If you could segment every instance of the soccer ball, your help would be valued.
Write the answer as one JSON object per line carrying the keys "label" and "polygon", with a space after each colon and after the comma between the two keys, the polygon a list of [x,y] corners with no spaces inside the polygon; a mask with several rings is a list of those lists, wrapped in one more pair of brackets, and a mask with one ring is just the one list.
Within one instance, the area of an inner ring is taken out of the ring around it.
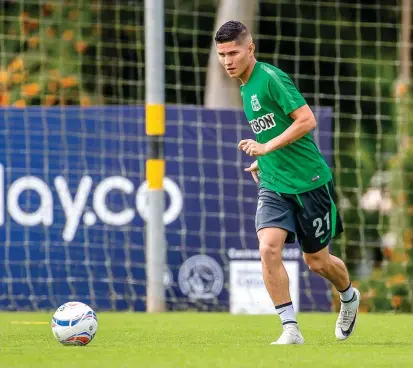
{"label": "soccer ball", "polygon": [[63,345],[75,345],[86,346],[94,337],[98,328],[98,323],[96,313],[87,305],[80,302],[67,302],[59,307],[54,314],[52,320],[51,325],[52,331],[56,339]]}

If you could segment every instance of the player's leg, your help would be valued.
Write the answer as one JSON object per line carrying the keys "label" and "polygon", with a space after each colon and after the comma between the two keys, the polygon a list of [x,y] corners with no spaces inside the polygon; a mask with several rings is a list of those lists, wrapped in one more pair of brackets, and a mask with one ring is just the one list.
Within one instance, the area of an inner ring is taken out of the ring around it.
{"label": "player's leg", "polygon": [[303,253],[303,257],[305,262],[309,267],[311,271],[315,272],[322,276],[328,280],[335,286],[337,290],[345,290],[350,284],[350,280],[348,272],[344,263],[341,259],[330,254],[328,246],[326,246],[320,250],[315,253]]}
{"label": "player's leg", "polygon": [[264,228],[258,231],[259,247],[261,256],[263,277],[265,285],[279,315],[283,326],[283,332],[279,339],[271,344],[302,344],[304,340],[299,330],[289,291],[289,280],[288,275],[282,262],[282,251],[288,233],[285,229],[277,228]]}
{"label": "player's leg", "polygon": [[357,313],[360,300],[360,294],[358,290],[352,287],[348,271],[343,261],[329,252],[328,244],[333,237],[343,231],[341,220],[337,212],[333,198],[334,190],[332,182],[326,185],[309,192],[301,194],[297,197],[301,209],[298,214],[297,219],[297,233],[303,252],[303,257],[310,270],[319,274],[331,282],[340,293],[341,303],[341,308],[335,331],[336,337],[341,340],[348,338],[354,330],[357,318]]}
{"label": "player's leg", "polygon": [[289,282],[288,275],[282,262],[282,252],[285,242],[290,242],[294,241],[294,218],[290,204],[276,193],[262,188],[259,193],[256,220],[257,235],[259,240],[259,248],[261,257],[263,277],[265,285],[279,315],[283,326],[283,332],[281,336],[274,344],[302,344],[304,340],[299,330],[289,291]]}
{"label": "player's leg", "polygon": [[360,301],[360,292],[355,288],[351,284],[347,270],[342,260],[334,256],[329,253],[329,249],[327,246],[316,253],[304,253],[303,257],[311,271],[315,272],[327,279],[333,284],[340,293],[341,305],[339,316],[336,323],[335,335],[338,340],[346,340],[354,331],[357,318],[357,314]]}
{"label": "player's leg", "polygon": [[[263,279],[268,292],[275,306],[280,306],[291,303],[291,299],[289,291],[289,281],[288,276],[282,261],[282,251],[288,233],[285,229],[277,228],[263,228],[257,233],[262,264]],[[292,321],[296,322],[294,315]]]}

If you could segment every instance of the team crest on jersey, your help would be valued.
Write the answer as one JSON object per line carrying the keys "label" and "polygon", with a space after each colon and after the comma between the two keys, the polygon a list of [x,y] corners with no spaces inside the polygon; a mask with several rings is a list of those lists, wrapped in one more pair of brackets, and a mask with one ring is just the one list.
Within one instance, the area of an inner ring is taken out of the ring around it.
{"label": "team crest on jersey", "polygon": [[252,110],[254,111],[258,111],[262,108],[261,107],[260,103],[256,94],[251,96],[251,100]]}

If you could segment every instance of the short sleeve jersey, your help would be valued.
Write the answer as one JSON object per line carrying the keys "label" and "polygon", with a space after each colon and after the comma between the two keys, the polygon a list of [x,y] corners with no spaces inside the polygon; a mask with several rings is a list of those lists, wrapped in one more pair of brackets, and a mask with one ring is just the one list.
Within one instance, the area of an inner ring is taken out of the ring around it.
{"label": "short sleeve jersey", "polygon": [[[256,136],[256,142],[265,143],[283,133],[294,121],[289,115],[293,111],[307,104],[304,98],[295,86],[293,82],[287,74],[272,65],[256,61],[252,74],[246,84],[241,86],[241,94],[243,101],[244,112],[252,129]],[[319,187],[331,180],[331,171],[314,141],[311,132],[294,142],[280,149],[276,150],[258,158],[260,185],[265,188],[282,193],[297,194],[309,191]]]}

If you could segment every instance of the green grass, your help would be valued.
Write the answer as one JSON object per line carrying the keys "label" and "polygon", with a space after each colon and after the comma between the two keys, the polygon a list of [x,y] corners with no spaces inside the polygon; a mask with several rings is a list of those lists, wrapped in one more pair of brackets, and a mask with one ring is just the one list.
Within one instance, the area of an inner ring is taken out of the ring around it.
{"label": "green grass", "polygon": [[[49,324],[51,313],[0,313],[0,367],[80,367],[97,368],[146,367],[150,368],[167,367],[204,367],[208,368],[219,367],[249,368],[292,367],[308,368],[313,367],[354,367],[413,367],[413,315],[360,314],[355,335],[343,342],[335,341],[334,334],[335,314],[299,313],[299,321],[306,343],[302,346],[270,346],[269,343],[277,338],[281,330],[278,316],[235,316],[227,314],[177,313],[151,315],[140,313],[98,313],[99,329],[95,339],[86,347],[62,347],[53,337]],[[46,322],[48,324],[16,324],[17,321]]]}

